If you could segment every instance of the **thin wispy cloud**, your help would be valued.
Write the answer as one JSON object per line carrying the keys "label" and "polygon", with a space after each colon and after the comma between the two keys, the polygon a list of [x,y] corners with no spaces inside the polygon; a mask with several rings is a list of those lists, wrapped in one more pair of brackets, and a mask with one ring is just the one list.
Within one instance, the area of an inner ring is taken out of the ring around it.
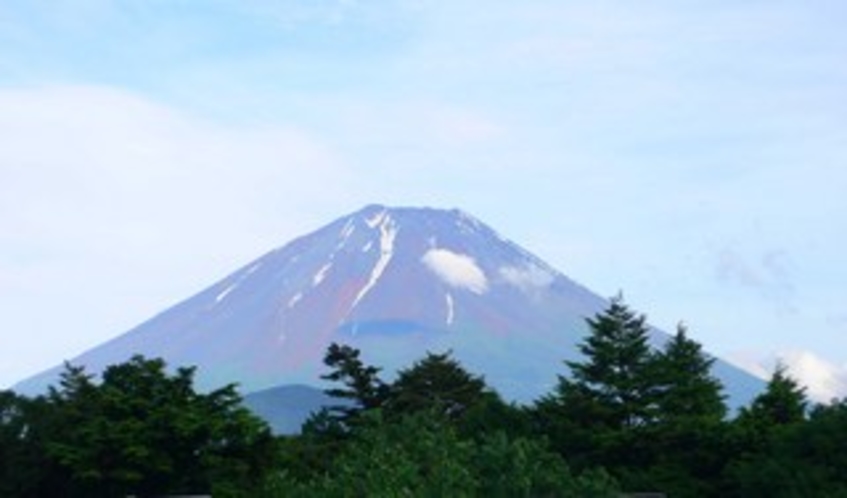
{"label": "thin wispy cloud", "polygon": [[738,285],[751,289],[763,298],[773,303],[777,311],[783,313],[797,312],[794,302],[795,288],[790,271],[790,261],[788,255],[782,251],[770,251],[753,260],[748,259],[733,249],[725,249],[719,254],[716,269],[716,275],[719,280],[725,283]]}

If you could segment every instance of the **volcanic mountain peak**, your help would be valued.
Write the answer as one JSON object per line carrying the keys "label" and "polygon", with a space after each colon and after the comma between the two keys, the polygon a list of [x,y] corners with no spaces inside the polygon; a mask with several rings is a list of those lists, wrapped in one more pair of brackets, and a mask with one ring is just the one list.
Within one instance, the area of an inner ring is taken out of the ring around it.
{"label": "volcanic mountain peak", "polygon": [[[171,366],[197,365],[199,385],[209,388],[236,381],[246,393],[285,384],[319,385],[325,369],[321,361],[328,344],[339,341],[361,349],[366,362],[383,367],[388,375],[422,357],[426,351],[451,351],[468,369],[485,375],[488,382],[507,398],[526,402],[547,392],[563,369],[562,361],[579,358],[577,344],[587,335],[586,318],[605,308],[607,301],[574,282],[463,211],[425,208],[391,208],[373,204],[266,254],[206,289],[120,336],[72,360],[94,372],[138,354],[164,358]],[[727,385],[734,385],[742,398],[760,386],[760,381],[721,363],[717,369]],[[39,391],[55,379],[56,369],[17,385],[20,391]],[[654,344],[662,344],[667,334],[654,330]]]}

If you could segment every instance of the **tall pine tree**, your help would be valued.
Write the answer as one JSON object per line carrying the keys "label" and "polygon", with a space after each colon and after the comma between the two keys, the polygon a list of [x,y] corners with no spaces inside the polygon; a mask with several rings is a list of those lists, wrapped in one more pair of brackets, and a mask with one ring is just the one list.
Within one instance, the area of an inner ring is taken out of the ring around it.
{"label": "tall pine tree", "polygon": [[804,421],[808,405],[808,400],[805,387],[801,387],[797,381],[788,374],[786,365],[779,363],[767,385],[765,392],[756,397],[749,408],[743,409],[742,417],[752,417],[770,425],[784,425]]}
{"label": "tall pine tree", "polygon": [[654,367],[659,387],[656,398],[656,417],[661,422],[704,421],[716,422],[722,420],[726,414],[721,382],[710,373],[715,360],[704,353],[700,344],[688,337],[685,326],[680,324],[675,335],[656,356]]}
{"label": "tall pine tree", "polygon": [[591,417],[598,417],[595,421],[614,429],[622,429],[642,425],[649,420],[654,391],[653,380],[650,374],[652,355],[648,342],[649,334],[645,316],[637,314],[624,303],[622,296],[618,295],[610,301],[610,305],[606,310],[587,320],[591,333],[579,348],[585,359],[579,362],[566,362],[571,371],[571,380],[560,378],[562,392],[586,398],[581,402],[593,407]]}

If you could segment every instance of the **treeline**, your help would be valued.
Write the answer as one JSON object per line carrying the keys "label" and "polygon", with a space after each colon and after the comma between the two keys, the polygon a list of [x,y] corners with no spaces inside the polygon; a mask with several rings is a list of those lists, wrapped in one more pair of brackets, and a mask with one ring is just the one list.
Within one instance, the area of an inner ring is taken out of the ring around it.
{"label": "treeline", "polygon": [[428,354],[388,382],[351,347],[333,344],[325,356],[330,393],[339,403],[311,416],[297,436],[272,437],[267,426],[244,409],[233,385],[204,395],[194,391],[192,368],[168,374],[162,361],[139,358],[108,368],[97,383],[79,368],[67,367],[60,383],[45,395],[30,399],[8,392],[0,393],[0,496],[109,496],[210,493],[217,497],[375,496],[618,497],[624,492],[659,492],[671,497],[741,496],[746,497],[847,497],[847,400],[812,407],[802,388],[779,367],[762,393],[736,413],[728,413],[721,384],[711,373],[712,361],[681,327],[660,351],[649,347],[646,320],[617,298],[601,313],[587,320],[591,332],[580,345],[582,361],[568,362],[554,389],[529,407],[506,403],[481,377],[465,370],[450,354]]}

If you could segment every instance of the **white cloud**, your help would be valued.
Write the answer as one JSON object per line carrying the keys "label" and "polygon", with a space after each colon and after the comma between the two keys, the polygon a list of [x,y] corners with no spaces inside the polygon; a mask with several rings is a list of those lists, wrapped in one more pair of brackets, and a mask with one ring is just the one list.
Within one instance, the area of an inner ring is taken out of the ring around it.
{"label": "white cloud", "polygon": [[26,89],[0,89],[0,243],[0,310],[7,333],[16,334],[13,355],[0,361],[11,373],[1,372],[0,385],[53,364],[126,330],[247,261],[338,214],[338,204],[351,184],[343,163],[319,140],[297,128],[281,126],[255,128],[228,126],[196,118],[140,96],[111,88],[88,86],[58,86]]}
{"label": "white cloud", "polygon": [[449,285],[454,287],[466,289],[477,294],[481,294],[487,291],[488,283],[485,274],[472,257],[443,249],[429,249],[422,258],[422,262],[441,279]]}
{"label": "white cloud", "polygon": [[511,284],[526,292],[530,292],[536,289],[548,286],[554,281],[554,275],[548,271],[533,264],[530,264],[522,268],[518,267],[502,267],[499,271],[501,277]]}
{"label": "white cloud", "polygon": [[808,397],[815,402],[827,403],[834,399],[847,396],[847,367],[837,365],[807,350],[798,350],[794,349],[764,356],[753,353],[735,353],[729,356],[729,360],[753,374],[765,380],[769,379],[779,363],[787,368],[788,375],[797,381],[801,386],[805,386]]}
{"label": "white cloud", "polygon": [[103,87],[55,87],[25,90],[0,91],[0,136],[5,137],[0,146],[0,206],[4,224],[14,224],[20,231],[4,233],[15,242],[66,237],[65,241],[101,246],[110,242],[129,245],[190,239],[202,233],[213,236],[220,226],[242,234],[259,215],[276,206],[262,205],[270,199],[278,206],[295,206],[306,201],[323,199],[342,192],[343,171],[331,151],[315,138],[295,128],[280,126],[254,129],[223,126],[189,116],[129,93]]}

